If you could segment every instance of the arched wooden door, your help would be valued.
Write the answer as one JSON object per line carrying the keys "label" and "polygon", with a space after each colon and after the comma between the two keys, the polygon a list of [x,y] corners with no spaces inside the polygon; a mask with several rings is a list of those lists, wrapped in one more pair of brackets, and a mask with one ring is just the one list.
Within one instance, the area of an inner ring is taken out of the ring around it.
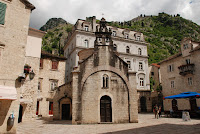
{"label": "arched wooden door", "polygon": [[140,102],[141,112],[147,112],[146,99],[147,98],[143,96],[140,98]]}
{"label": "arched wooden door", "polygon": [[102,98],[101,96],[100,103],[100,112],[101,122],[112,122],[112,105],[111,107],[112,103],[111,98],[108,96],[103,96]]}

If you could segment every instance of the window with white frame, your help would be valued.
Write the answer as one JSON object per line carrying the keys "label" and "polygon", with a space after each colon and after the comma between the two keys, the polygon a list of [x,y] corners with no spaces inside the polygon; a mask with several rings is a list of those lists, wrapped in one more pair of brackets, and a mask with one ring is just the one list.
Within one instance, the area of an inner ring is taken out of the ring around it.
{"label": "window with white frame", "polygon": [[141,55],[142,55],[142,51],[141,48],[138,48],[138,54]]}
{"label": "window with white frame", "polygon": [[85,26],[84,29],[85,31],[89,31],[89,26]]}
{"label": "window with white frame", "polygon": [[174,64],[170,64],[172,65],[168,65],[168,72],[173,72],[174,70]]}
{"label": "window with white frame", "polygon": [[139,70],[143,70],[143,63],[141,62],[139,62]]}
{"label": "window with white frame", "polygon": [[50,80],[50,89],[51,91],[55,90],[55,89],[58,85],[58,80]]}
{"label": "window with white frame", "polygon": [[191,85],[193,84],[192,77],[189,77],[188,80],[188,85],[192,86]]}
{"label": "window with white frame", "polygon": [[86,40],[85,39],[84,44],[87,49],[89,47],[89,43],[88,40]]}
{"label": "window with white frame", "polygon": [[131,69],[131,61],[127,61],[128,67],[128,69]]}
{"label": "window with white frame", "polygon": [[104,74],[103,77],[103,84],[102,88],[108,88],[108,83],[109,85],[108,81],[109,83],[109,78],[107,74]]}
{"label": "window with white frame", "polygon": [[42,91],[42,78],[39,78],[38,83],[38,90],[41,91]]}
{"label": "window with white frame", "polygon": [[130,53],[130,49],[129,46],[126,46],[126,53]]}
{"label": "window with white frame", "polygon": [[140,78],[140,87],[144,87],[144,78]]}
{"label": "window with white frame", "polygon": [[125,34],[125,39],[128,39],[129,38],[129,34]]}
{"label": "window with white frame", "polygon": [[113,31],[112,34],[114,36],[116,36],[116,31]]}
{"label": "window with white frame", "polygon": [[175,82],[173,81],[171,81],[171,88],[174,88],[175,86]]}
{"label": "window with white frame", "polygon": [[140,41],[140,36],[137,36],[136,39],[138,41]]}
{"label": "window with white frame", "polygon": [[184,49],[188,49],[188,47],[189,49],[188,44],[184,44],[183,47]]}

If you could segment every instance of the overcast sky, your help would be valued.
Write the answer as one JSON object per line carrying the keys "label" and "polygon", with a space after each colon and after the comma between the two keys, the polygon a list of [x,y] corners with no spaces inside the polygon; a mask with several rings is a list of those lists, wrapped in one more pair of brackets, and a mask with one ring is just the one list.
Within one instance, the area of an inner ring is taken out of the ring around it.
{"label": "overcast sky", "polygon": [[52,17],[62,18],[69,22],[73,24],[79,19],[84,19],[90,16],[96,16],[98,20],[102,18],[102,13],[107,21],[125,21],[133,19],[141,14],[150,15],[156,15],[161,12],[163,12],[174,15],[175,14],[179,14],[183,17],[192,21],[200,25],[200,0],[29,0],[36,8],[31,15],[30,26],[34,28],[38,29],[48,21]]}

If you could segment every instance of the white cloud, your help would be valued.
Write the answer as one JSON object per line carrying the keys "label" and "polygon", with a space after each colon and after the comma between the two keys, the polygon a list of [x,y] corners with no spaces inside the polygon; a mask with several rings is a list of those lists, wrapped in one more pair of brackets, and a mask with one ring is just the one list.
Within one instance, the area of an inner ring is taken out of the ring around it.
{"label": "white cloud", "polygon": [[60,17],[71,23],[75,23],[77,19],[84,19],[89,16],[96,16],[98,20],[102,17],[102,13],[104,13],[104,17],[109,21],[113,20],[118,21],[130,20],[142,14],[151,15],[156,15],[160,12],[165,12],[169,14],[179,14],[183,17],[187,19],[191,20],[200,25],[200,18],[198,17],[200,12],[200,0],[28,0],[37,7],[32,13],[30,25],[35,28],[39,28],[46,23],[47,20],[53,17]]}

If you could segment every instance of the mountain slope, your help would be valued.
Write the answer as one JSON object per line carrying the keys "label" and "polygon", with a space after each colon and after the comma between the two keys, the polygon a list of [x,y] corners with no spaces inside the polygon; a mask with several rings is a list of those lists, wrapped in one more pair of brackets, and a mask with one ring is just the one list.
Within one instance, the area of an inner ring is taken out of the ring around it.
{"label": "mountain slope", "polygon": [[45,25],[40,28],[40,30],[46,30],[47,32],[47,34],[43,37],[42,44],[42,50],[46,51],[50,53],[52,53],[53,48],[54,49],[58,50],[60,55],[63,55],[63,51],[64,43],[67,38],[68,34],[68,32],[71,32],[73,25],[60,18],[52,18],[48,20],[48,21]]}
{"label": "mountain slope", "polygon": [[[125,22],[108,22],[109,25],[136,31],[141,32],[144,34],[146,42],[150,43],[149,44],[148,49],[149,60],[149,64],[158,62],[178,52],[180,47],[180,41],[185,37],[190,37],[195,41],[200,41],[200,26],[196,24],[189,20],[182,18],[179,14],[175,15],[169,15],[165,13],[159,13],[158,16],[148,16],[142,15],[129,21]],[[60,46],[61,54],[63,54],[63,50],[62,49],[64,45],[64,41],[66,40],[68,34],[71,30],[73,25],[66,22],[66,21],[62,19],[58,19],[52,18],[54,19],[50,19],[42,29],[47,29],[47,33],[43,38],[43,44],[42,49],[51,53],[53,48],[54,49],[59,49],[59,44]],[[61,22],[58,21],[61,20]],[[64,24],[62,23],[65,22]]]}

